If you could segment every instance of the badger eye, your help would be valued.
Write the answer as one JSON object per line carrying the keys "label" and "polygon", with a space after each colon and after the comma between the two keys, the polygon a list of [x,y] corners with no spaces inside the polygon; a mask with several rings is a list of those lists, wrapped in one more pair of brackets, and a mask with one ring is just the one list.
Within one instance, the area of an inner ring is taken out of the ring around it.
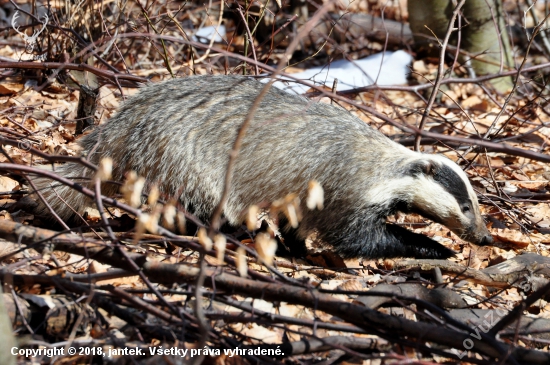
{"label": "badger eye", "polygon": [[465,213],[469,212],[471,210],[469,205],[466,205],[462,207],[462,212]]}

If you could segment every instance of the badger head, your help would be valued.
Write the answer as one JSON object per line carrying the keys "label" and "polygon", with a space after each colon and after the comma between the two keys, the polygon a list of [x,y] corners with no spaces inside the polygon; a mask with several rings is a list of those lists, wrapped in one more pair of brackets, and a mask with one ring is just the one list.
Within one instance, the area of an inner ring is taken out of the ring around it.
{"label": "badger head", "polygon": [[409,181],[405,195],[407,210],[418,213],[427,218],[444,225],[464,240],[480,245],[492,244],[493,238],[487,229],[481,215],[476,195],[464,171],[452,161],[440,155],[432,155],[416,154],[418,158],[408,162],[405,172]]}

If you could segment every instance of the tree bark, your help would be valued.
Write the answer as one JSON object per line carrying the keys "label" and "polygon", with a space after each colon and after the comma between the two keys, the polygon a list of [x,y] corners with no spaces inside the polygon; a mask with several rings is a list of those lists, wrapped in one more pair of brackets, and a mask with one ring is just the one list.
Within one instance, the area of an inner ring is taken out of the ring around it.
{"label": "tree bark", "polygon": [[[469,52],[478,56],[471,60],[471,64],[477,75],[496,74],[513,66],[512,54],[509,40],[505,25],[501,0],[467,0],[463,8],[463,13],[466,19],[469,24],[463,29],[464,41],[464,48]],[[504,92],[512,87],[512,81],[510,77],[496,79],[490,82],[497,91]]]}

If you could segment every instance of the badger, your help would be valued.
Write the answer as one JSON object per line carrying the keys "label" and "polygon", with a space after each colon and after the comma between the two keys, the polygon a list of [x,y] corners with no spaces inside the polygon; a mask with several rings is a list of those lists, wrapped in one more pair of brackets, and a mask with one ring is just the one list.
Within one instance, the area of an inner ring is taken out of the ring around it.
{"label": "badger", "polygon": [[[331,245],[341,257],[384,258],[403,257],[448,259],[455,253],[426,236],[387,222],[387,217],[400,212],[413,212],[446,226],[462,239],[480,245],[491,244],[492,238],[483,221],[475,193],[466,175],[460,167],[446,157],[415,152],[391,140],[343,108],[318,102],[270,88],[254,114],[235,162],[228,200],[223,210],[224,216],[232,226],[241,224],[249,207],[256,204],[273,202],[292,193],[298,193],[302,203],[306,200],[308,183],[314,179],[324,188],[324,210],[302,208],[303,217],[297,230],[298,237],[302,239],[314,232],[320,240]],[[239,129],[265,84],[242,76],[208,75],[169,80],[145,87],[136,95],[128,99],[108,122],[81,139],[80,144],[88,159],[96,164],[105,156],[113,159],[113,179],[122,180],[126,172],[133,170],[151,183],[156,183],[164,196],[175,197],[198,217],[208,218],[220,200],[230,153]],[[50,204],[63,219],[70,219],[74,209],[80,211],[92,201],[67,186],[58,185],[53,192],[51,182],[42,177],[35,182]],[[69,177],[92,177],[94,172],[79,164],[67,163],[57,170],[59,174]],[[106,184],[101,189],[106,195],[117,194],[117,186]]]}

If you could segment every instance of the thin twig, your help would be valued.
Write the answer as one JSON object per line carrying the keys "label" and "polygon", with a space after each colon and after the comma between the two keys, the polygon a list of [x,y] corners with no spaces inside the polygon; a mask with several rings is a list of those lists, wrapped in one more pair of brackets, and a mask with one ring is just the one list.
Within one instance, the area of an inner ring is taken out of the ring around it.
{"label": "thin twig", "polygon": [[242,17],[245,28],[247,32],[247,36],[252,52],[254,61],[256,61],[255,65],[254,63],[255,69],[255,74],[256,76],[260,74],[260,72],[258,66],[256,53],[254,45],[254,39],[250,30],[248,24],[244,15],[241,10],[240,6],[236,8],[240,16]]}

